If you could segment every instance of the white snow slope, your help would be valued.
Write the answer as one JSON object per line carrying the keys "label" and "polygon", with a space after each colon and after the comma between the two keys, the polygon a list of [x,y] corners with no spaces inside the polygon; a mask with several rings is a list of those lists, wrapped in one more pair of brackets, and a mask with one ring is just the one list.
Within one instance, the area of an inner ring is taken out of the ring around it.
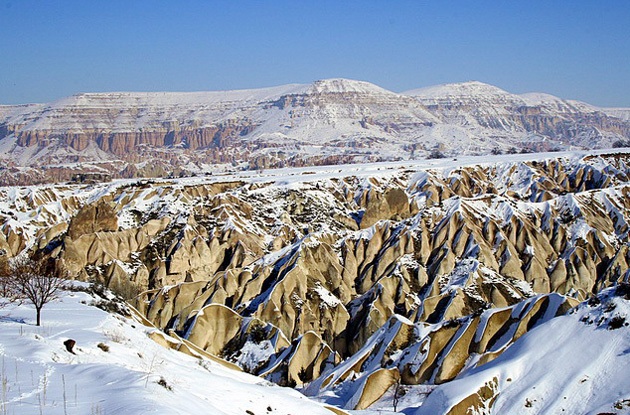
{"label": "white snow slope", "polygon": [[627,322],[630,315],[630,301],[627,293],[625,298],[613,295],[615,287],[601,293],[602,304],[583,303],[567,315],[554,318],[525,334],[496,359],[451,382],[437,387],[420,408],[412,415],[435,415],[447,413],[454,404],[471,395],[496,378],[498,382],[494,390],[497,395],[494,402],[472,412],[476,414],[515,415],[561,415],[630,414],[630,327],[622,322],[620,328],[612,329],[609,323],[614,319]]}
{"label": "white snow slope", "polygon": [[[311,414],[332,415],[331,411],[288,388],[282,388],[253,376],[226,368],[217,363],[164,348],[146,336],[152,330],[131,319],[109,313],[90,305],[100,299],[84,292],[63,292],[61,299],[43,307],[41,328],[34,325],[35,310],[29,305],[10,305],[0,311],[0,355],[2,359],[0,413],[9,415],[52,414],[84,415],[91,414],[106,415],[167,414],[171,415],[248,414]],[[63,343],[68,339],[76,340],[75,354],[68,352]],[[107,352],[96,346],[100,343],[110,346]]]}

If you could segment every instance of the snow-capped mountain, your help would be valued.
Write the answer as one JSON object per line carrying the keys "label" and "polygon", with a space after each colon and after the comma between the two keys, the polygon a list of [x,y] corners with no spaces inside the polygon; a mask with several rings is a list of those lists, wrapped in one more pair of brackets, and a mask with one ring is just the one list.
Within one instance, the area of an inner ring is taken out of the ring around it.
{"label": "snow-capped mountain", "polygon": [[416,158],[438,151],[447,154],[486,154],[492,151],[548,150],[567,148],[605,148],[630,138],[630,123],[625,109],[604,109],[543,94],[515,95],[479,81],[423,88],[397,94],[366,82],[341,79],[330,79],[307,84],[295,84],[263,89],[216,92],[88,93],[71,96],[51,103],[0,107],[0,154],[6,167],[55,167],[49,174],[63,180],[75,171],[104,169],[114,176],[166,175],[177,170],[200,171],[219,165],[257,168]]}

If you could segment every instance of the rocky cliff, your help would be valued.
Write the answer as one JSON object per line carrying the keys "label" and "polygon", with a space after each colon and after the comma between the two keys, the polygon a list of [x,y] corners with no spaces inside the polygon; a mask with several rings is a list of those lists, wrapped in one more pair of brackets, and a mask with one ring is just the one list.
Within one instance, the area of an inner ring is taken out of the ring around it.
{"label": "rocky cliff", "polygon": [[542,151],[569,148],[605,148],[630,139],[630,125],[625,109],[603,109],[542,94],[514,95],[478,81],[426,88],[398,94],[365,82],[331,78],[305,85],[290,85],[256,90],[178,93],[93,93],[79,94],[47,104],[0,107],[0,153],[5,168],[0,176],[4,184],[33,183],[45,180],[60,181],[78,172],[106,170],[115,177],[164,176],[212,171],[219,164],[225,168],[263,168],[422,158],[429,155],[486,154],[490,152]]}

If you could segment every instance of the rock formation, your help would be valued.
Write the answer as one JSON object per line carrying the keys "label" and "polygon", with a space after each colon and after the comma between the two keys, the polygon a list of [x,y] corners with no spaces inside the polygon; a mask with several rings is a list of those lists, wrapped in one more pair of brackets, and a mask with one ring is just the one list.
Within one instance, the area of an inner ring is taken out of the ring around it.
{"label": "rock formation", "polygon": [[[527,162],[515,161],[429,169],[403,165],[375,173],[348,172],[332,175],[295,171],[293,176],[243,179],[207,177],[0,189],[2,224],[0,247],[11,257],[27,249],[55,259],[59,268],[70,272],[77,279],[98,281],[134,301],[136,308],[151,324],[182,339],[176,348],[197,349],[282,385],[306,385],[306,394],[345,392],[344,406],[349,409],[368,407],[399,380],[404,384],[444,384],[465,371],[492,361],[525,333],[599,292],[628,278],[629,165],[625,153],[598,156],[551,158]],[[491,396],[492,381],[479,396]]]}
{"label": "rock formation", "polygon": [[5,143],[6,153],[0,156],[0,183],[7,185],[65,181],[84,173],[120,178],[181,176],[237,168],[262,169],[279,167],[368,162],[424,157],[428,155],[487,154],[491,152],[544,151],[571,148],[607,148],[630,140],[630,124],[626,110],[601,108],[544,94],[516,95],[477,81],[425,88],[398,94],[366,82],[330,78],[307,85],[290,85],[256,90],[177,93],[88,93],[76,95],[45,104],[0,107],[0,139]]}

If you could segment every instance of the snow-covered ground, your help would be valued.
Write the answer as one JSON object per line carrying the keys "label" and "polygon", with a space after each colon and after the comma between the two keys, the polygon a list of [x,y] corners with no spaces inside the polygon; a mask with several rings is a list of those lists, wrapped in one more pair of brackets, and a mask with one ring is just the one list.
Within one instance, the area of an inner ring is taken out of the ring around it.
{"label": "snow-covered ground", "polygon": [[575,415],[630,414],[630,329],[627,322],[630,317],[630,290],[626,284],[623,295],[615,294],[615,288],[605,290],[599,297],[580,305],[567,315],[554,318],[525,334],[496,359],[446,384],[438,386],[434,392],[417,411],[405,412],[414,415],[431,415],[447,413],[454,404],[477,392],[483,385],[490,385],[496,397],[487,399],[484,406],[470,413],[479,414],[512,415],[555,415],[568,414]]}
{"label": "snow-covered ground", "polygon": [[[619,148],[615,149],[583,150],[541,153],[510,154],[477,156],[463,156],[452,158],[407,160],[403,161],[317,166],[259,170],[249,170],[238,172],[230,172],[208,176],[198,176],[175,179],[178,183],[187,185],[212,182],[242,181],[256,183],[272,182],[276,185],[286,185],[328,179],[354,176],[359,177],[381,177],[398,173],[402,170],[420,171],[437,170],[446,173],[454,169],[467,166],[488,166],[507,163],[514,163],[532,161],[541,161],[549,159],[565,158],[576,162],[589,155],[595,156],[603,154],[620,153],[630,153],[630,148]],[[138,182],[137,178],[112,181],[112,184]],[[173,179],[150,179],[156,182],[173,182]]]}
{"label": "snow-covered ground", "polygon": [[[234,414],[244,415],[281,414],[332,414],[332,412],[291,389],[277,386],[254,376],[233,370],[211,361],[194,357],[162,347],[147,336],[153,329],[144,326],[134,319],[106,312],[92,305],[101,299],[85,292],[64,292],[59,300],[46,305],[43,310],[41,328],[34,325],[35,310],[29,305],[10,305],[0,311],[0,355],[2,359],[0,413],[11,415],[47,414],[93,415],[179,414],[183,415]],[[74,354],[67,351],[64,342],[69,339],[75,340]]]}

